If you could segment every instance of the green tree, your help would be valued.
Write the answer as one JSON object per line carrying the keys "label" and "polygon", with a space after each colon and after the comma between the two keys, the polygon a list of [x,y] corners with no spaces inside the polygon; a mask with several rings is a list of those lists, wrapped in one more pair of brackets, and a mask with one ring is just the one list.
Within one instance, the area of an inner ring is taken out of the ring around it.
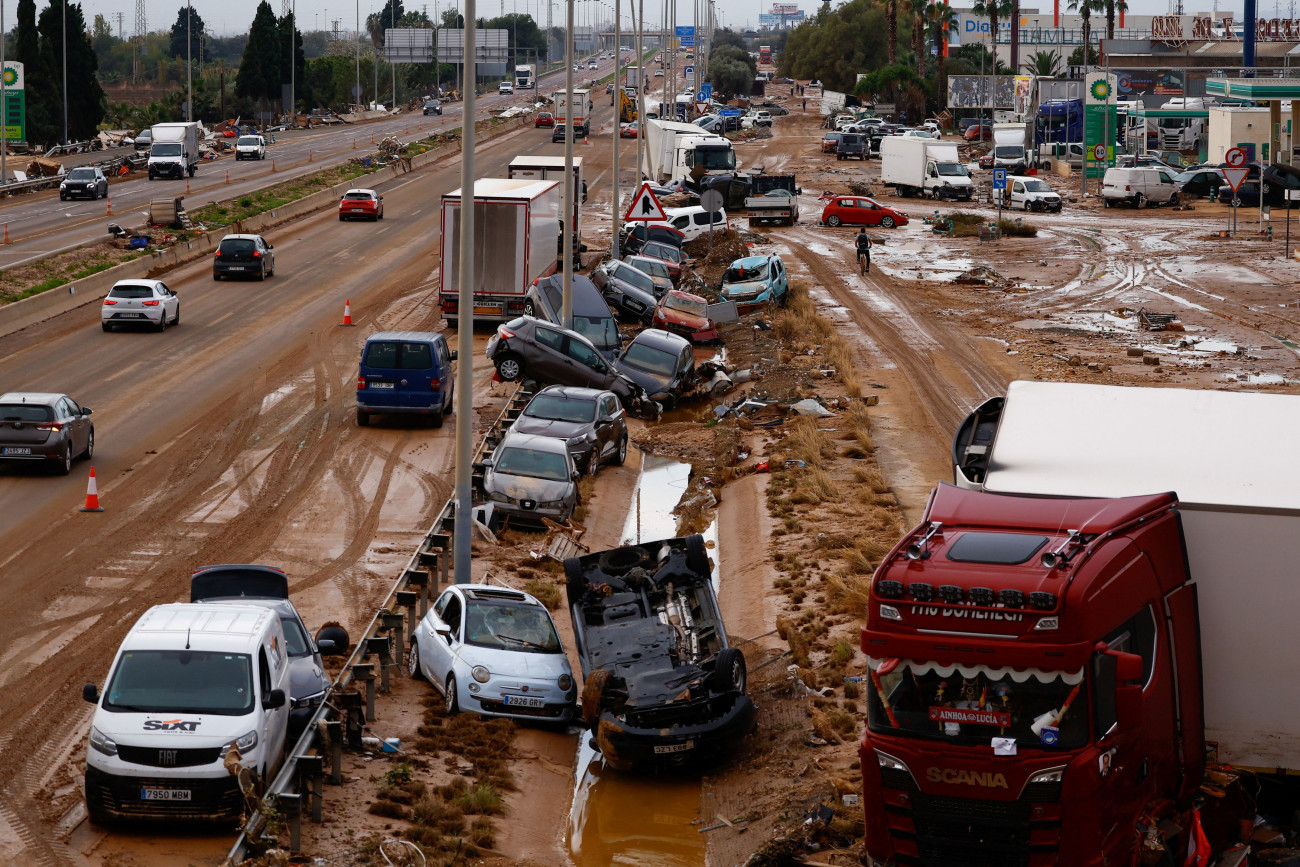
{"label": "green tree", "polygon": [[898,22],[898,0],[887,0],[886,4],[888,25],[888,61],[891,66],[897,62]]}
{"label": "green tree", "polygon": [[946,70],[947,38],[950,29],[957,26],[956,12],[947,3],[942,0],[927,7],[927,22],[931,38],[936,51],[937,70],[936,83],[936,99],[939,111],[943,111],[946,106],[947,80]]}
{"label": "green tree", "polygon": [[1079,45],[1073,50],[1068,59],[1068,63],[1071,67],[1087,65],[1088,66],[1094,66],[1098,64],[1099,58],[1097,49],[1091,45],[1087,46],[1087,60],[1085,65],[1084,54],[1084,45]]}
{"label": "green tree", "polygon": [[[1009,17],[1011,13],[1011,0],[975,0],[972,10],[975,15],[981,15],[988,18],[990,25],[990,45],[995,57],[1000,20]],[[1088,2],[1097,2],[1097,0],[1088,0]]]}
{"label": "green tree", "polygon": [[1041,77],[1058,77],[1061,73],[1061,63],[1060,56],[1052,51],[1043,51],[1039,50],[1022,65],[1022,70],[1027,73]]}
{"label": "green tree", "polygon": [[170,56],[182,59],[187,58],[187,33],[189,37],[189,56],[196,62],[202,56],[201,43],[205,25],[199,13],[187,5],[181,7],[178,11],[177,19],[170,29],[170,40],[168,49]]}
{"label": "green tree", "polygon": [[887,10],[879,0],[849,0],[836,9],[819,13],[814,19],[796,28],[789,33],[780,61],[781,74],[800,79],[820,79],[830,90],[851,91],[858,73],[871,71],[881,67],[888,52]]}
{"label": "green tree", "polygon": [[720,59],[710,61],[708,72],[708,79],[719,93],[738,95],[747,95],[752,90],[754,75],[746,64],[737,59],[729,57],[724,57]]}
{"label": "green tree", "polygon": [[[107,101],[98,79],[98,61],[80,4],[66,4],[67,49],[66,54],[67,133],[70,140],[84,140],[93,136],[106,111]],[[62,139],[64,110],[62,97],[63,85],[64,28],[65,0],[53,0],[40,14],[37,24],[40,40],[41,70],[57,70],[50,78],[56,98],[50,105],[57,107],[50,115],[45,129],[39,131],[41,137],[32,139],[45,142]],[[44,94],[46,100],[53,94]]]}
{"label": "green tree", "polygon": [[853,91],[864,103],[891,102],[895,104],[900,117],[909,116],[918,119],[924,116],[926,97],[924,80],[909,66],[902,64],[895,64],[880,68],[864,75],[857,83]]}
{"label": "green tree", "polygon": [[1106,39],[1115,39],[1115,24],[1117,11],[1127,11],[1128,6],[1125,0],[1105,0]]}
{"label": "green tree", "polygon": [[1096,63],[1095,51],[1091,45],[1090,19],[1093,12],[1104,11],[1105,5],[1105,0],[1069,0],[1068,7],[1070,11],[1077,12],[1082,19],[1083,31],[1083,38],[1081,48],[1087,47],[1089,59],[1088,63],[1084,64],[1089,66]]}
{"label": "green tree", "polygon": [[[44,58],[41,52],[35,0],[19,0],[17,7],[17,21],[14,37],[14,59],[24,64],[26,83],[27,132],[29,140],[40,143],[55,141],[61,133],[61,95],[58,82],[46,68]],[[56,112],[60,115],[57,126],[53,120]]]}
{"label": "green tree", "polygon": [[368,15],[365,23],[366,29],[374,46],[378,48],[384,46],[385,30],[394,27],[394,22],[398,22],[404,17],[405,13],[402,0],[386,0],[385,4],[379,12]]}
{"label": "green tree", "polygon": [[260,0],[249,33],[249,39],[240,63],[235,85],[235,94],[262,104],[278,98],[280,93],[281,48],[280,35],[275,16],[267,0]]}
{"label": "green tree", "polygon": [[925,78],[925,50],[926,18],[930,4],[930,0],[908,0],[908,8],[911,13],[910,35],[912,48],[915,59],[917,73],[920,78]]}

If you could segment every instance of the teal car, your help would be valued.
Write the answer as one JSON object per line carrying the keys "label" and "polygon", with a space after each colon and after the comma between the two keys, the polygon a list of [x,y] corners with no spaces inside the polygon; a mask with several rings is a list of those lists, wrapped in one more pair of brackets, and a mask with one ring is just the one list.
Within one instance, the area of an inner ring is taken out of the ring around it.
{"label": "teal car", "polygon": [[775,255],[747,257],[734,261],[725,272],[719,290],[724,301],[735,302],[738,313],[745,313],[769,303],[784,304],[789,290],[788,273],[780,257]]}

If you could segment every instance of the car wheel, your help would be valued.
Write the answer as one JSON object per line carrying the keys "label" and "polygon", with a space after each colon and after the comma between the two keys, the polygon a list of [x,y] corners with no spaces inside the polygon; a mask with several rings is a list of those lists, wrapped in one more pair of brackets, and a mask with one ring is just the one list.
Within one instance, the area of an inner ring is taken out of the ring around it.
{"label": "car wheel", "polygon": [[359,409],[357,411],[357,424],[362,427],[369,426],[370,422],[370,412]]}
{"label": "car wheel", "polygon": [[160,317],[159,321],[155,326],[155,330],[159,332],[164,332],[167,327],[167,316],[165,308],[160,309]]}
{"label": "car wheel", "polygon": [[432,427],[436,429],[443,427],[445,414],[445,407],[439,407],[437,411],[433,414],[432,421]]}
{"label": "car wheel", "polygon": [[594,732],[598,727],[600,717],[604,710],[606,687],[611,676],[611,672],[607,669],[598,669],[593,671],[585,678],[581,701],[581,710],[583,719]]}
{"label": "car wheel", "polygon": [[81,455],[79,457],[84,460],[89,460],[93,458],[95,439],[95,435],[93,425],[88,432],[87,444]]}
{"label": "car wheel", "polygon": [[409,677],[413,680],[425,680],[427,679],[421,667],[417,641],[413,638],[410,643],[410,648],[407,661],[407,668]]}
{"label": "car wheel", "polygon": [[895,225],[895,221],[893,217],[887,215],[882,217],[880,225],[885,228],[893,228]]}
{"label": "car wheel", "polygon": [[267,275],[267,271],[264,262],[260,267],[258,275],[258,281],[265,281]]}
{"label": "car wheel", "polygon": [[685,542],[686,552],[686,564],[689,569],[701,575],[707,575],[711,572],[707,552],[703,536],[697,533],[687,537]]}
{"label": "car wheel", "polygon": [[709,685],[715,692],[734,692],[743,695],[746,689],[747,679],[746,663],[742,652],[736,648],[729,647],[724,649],[717,655],[713,671],[710,677]]}
{"label": "car wheel", "polygon": [[221,280],[221,276],[219,273],[214,270],[213,275],[213,279],[215,283],[215,281],[219,281]]}
{"label": "car wheel", "polygon": [[1168,203],[1172,206],[1176,206],[1180,204],[1180,197],[1179,193],[1174,192],[1171,196]]}
{"label": "car wheel", "polygon": [[179,305],[177,305],[175,318],[173,320],[171,324],[174,326],[179,326],[180,322],[180,310]]}
{"label": "car wheel", "polygon": [[628,447],[628,435],[625,433],[620,439],[616,453],[613,461],[614,465],[619,466],[623,465],[626,459]]}
{"label": "car wheel", "polygon": [[70,474],[73,463],[73,459],[71,443],[65,443],[62,454],[56,467],[57,471],[60,475],[66,475]]}
{"label": "car wheel", "polygon": [[113,326],[107,322],[101,322],[101,327],[104,332],[110,332],[113,330]]}
{"label": "car wheel", "polygon": [[1144,208],[1146,203],[1145,195],[1138,193],[1134,198],[1134,207],[1140,209]]}
{"label": "car wheel", "polygon": [[498,373],[503,380],[509,382],[517,381],[523,377],[523,364],[521,359],[516,355],[512,353],[506,353],[497,361],[496,368]]}
{"label": "car wheel", "polygon": [[586,474],[593,477],[597,476],[601,466],[599,445],[593,448],[585,469]]}
{"label": "car wheel", "polygon": [[839,217],[835,215],[831,215],[826,221],[828,226],[834,227],[838,227],[841,225],[841,221]]}
{"label": "car wheel", "polygon": [[443,415],[450,415],[454,413],[455,393],[455,389],[453,384],[449,389],[449,393],[447,401],[443,408]]}
{"label": "car wheel", "polygon": [[456,682],[454,674],[449,674],[445,686],[445,700],[444,709],[447,715],[452,716],[457,715],[460,711],[458,699]]}
{"label": "car wheel", "polygon": [[536,317],[535,306],[531,300],[527,300],[524,304],[523,311],[524,315],[532,317]]}
{"label": "car wheel", "polygon": [[60,196],[60,202],[67,201],[67,196],[61,193]]}

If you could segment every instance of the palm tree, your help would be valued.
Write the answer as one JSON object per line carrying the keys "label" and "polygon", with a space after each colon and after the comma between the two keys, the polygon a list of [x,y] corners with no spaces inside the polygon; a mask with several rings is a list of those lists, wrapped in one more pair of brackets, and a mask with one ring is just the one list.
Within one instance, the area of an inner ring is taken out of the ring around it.
{"label": "palm tree", "polygon": [[947,33],[949,29],[957,26],[956,12],[943,0],[930,5],[927,11],[927,18],[936,51],[937,67],[937,84],[936,93],[938,104],[938,111],[942,112],[946,106],[946,77],[945,73]]}
{"label": "palm tree", "polygon": [[1037,51],[1031,58],[1022,65],[1022,71],[1040,77],[1058,77],[1061,73],[1061,57],[1054,52],[1050,51]]}
{"label": "palm tree", "polygon": [[912,17],[911,32],[912,48],[916,58],[917,75],[921,78],[925,77],[926,18],[931,0],[909,0]]}
{"label": "palm tree", "polygon": [[1114,40],[1115,36],[1115,20],[1117,11],[1127,11],[1127,3],[1123,0],[1105,0],[1106,31],[1108,39]]}
{"label": "palm tree", "polygon": [[897,61],[897,32],[898,0],[887,0],[888,44],[888,57],[889,65],[894,65]]}
{"label": "palm tree", "polygon": [[1090,40],[1090,17],[1093,11],[1103,11],[1106,0],[1069,0],[1068,9],[1079,14],[1082,19],[1083,27],[1083,58],[1085,67],[1092,65],[1088,62],[1091,53]]}
{"label": "palm tree", "polygon": [[[994,65],[996,66],[997,49],[996,48],[999,20],[1010,15],[1011,9],[1011,0],[975,0],[972,10],[975,15],[982,15],[987,17],[990,23],[991,45],[994,58]],[[1097,2],[1097,0],[1090,0],[1090,2]]]}

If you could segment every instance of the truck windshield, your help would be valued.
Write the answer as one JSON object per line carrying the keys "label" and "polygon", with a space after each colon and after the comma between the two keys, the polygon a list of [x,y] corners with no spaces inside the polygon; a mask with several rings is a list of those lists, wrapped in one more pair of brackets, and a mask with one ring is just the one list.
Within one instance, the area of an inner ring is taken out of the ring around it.
{"label": "truck windshield", "polygon": [[941,162],[936,165],[939,176],[968,176],[969,172],[963,164],[952,162]]}
{"label": "truck windshield", "polygon": [[736,165],[734,150],[728,148],[697,148],[695,165],[703,168],[707,171],[712,171],[734,169]]}
{"label": "truck windshield", "polygon": [[1014,159],[1018,159],[1024,156],[1024,148],[1019,145],[1000,145],[994,148],[994,158]]}
{"label": "truck windshield", "polygon": [[103,707],[107,711],[125,713],[201,713],[238,716],[249,713],[253,706],[253,692],[251,658],[246,654],[190,650],[137,650],[124,652],[106,689]]}
{"label": "truck windshield", "polygon": [[165,157],[178,156],[182,156],[182,146],[178,143],[162,143],[160,144],[154,144],[151,149],[151,155]]}
{"label": "truck windshield", "polygon": [[889,660],[898,664],[881,675],[882,660],[868,660],[869,669],[866,690],[869,725],[872,731],[897,733],[966,745],[989,745],[991,737],[1014,737],[1020,747],[1079,748],[1089,741],[1089,718],[1083,673],[949,665],[917,660]]}

